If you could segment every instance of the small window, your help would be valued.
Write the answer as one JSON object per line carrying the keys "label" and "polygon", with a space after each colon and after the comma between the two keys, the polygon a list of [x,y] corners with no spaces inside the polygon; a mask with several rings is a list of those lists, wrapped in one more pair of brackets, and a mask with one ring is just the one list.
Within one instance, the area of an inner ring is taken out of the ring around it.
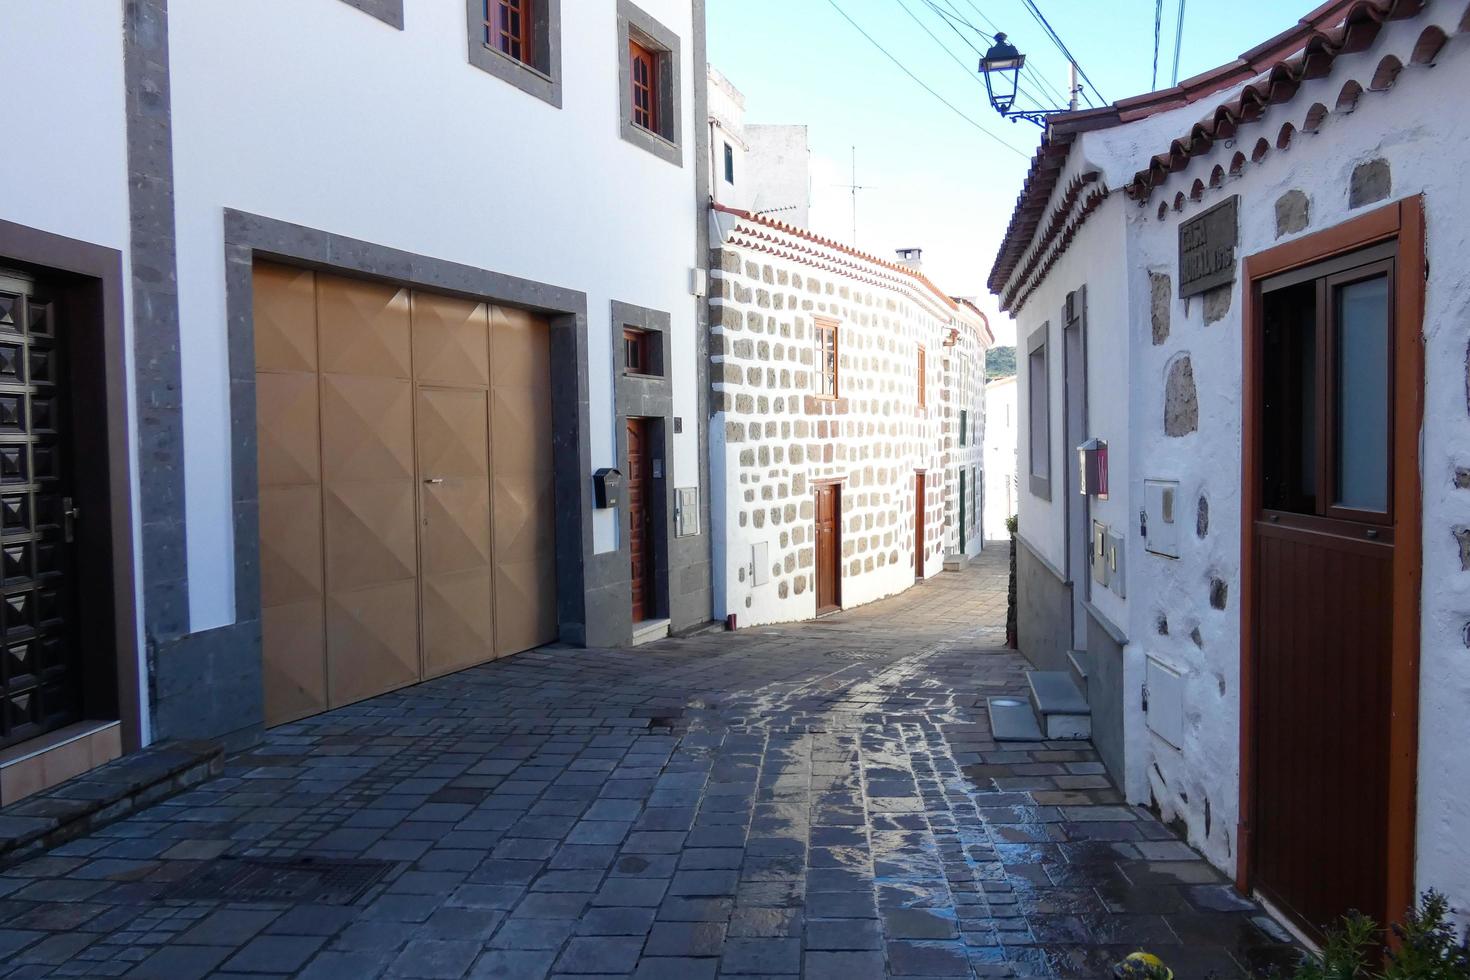
{"label": "small window", "polygon": [[1028,381],[1028,437],[1030,483],[1032,494],[1050,500],[1050,478],[1051,446],[1050,442],[1048,344],[1049,321],[1033,333],[1028,343],[1027,375]]}
{"label": "small window", "polygon": [[661,60],[657,53],[634,40],[629,41],[629,56],[632,105],[632,120],[634,124],[655,133],[660,133],[659,90],[659,75]]}
{"label": "small window", "polygon": [[561,104],[561,0],[465,0],[468,26],[469,64],[555,107]]}
{"label": "small window", "polygon": [[485,43],[511,58],[529,65],[535,64],[533,39],[534,21],[533,0],[484,0],[485,14]]}
{"label": "small window", "polygon": [[836,320],[816,319],[816,367],[815,371],[817,392],[819,396],[834,399],[838,397],[839,352],[838,347],[838,324]]}
{"label": "small window", "polygon": [[725,182],[733,186],[735,182],[734,153],[732,145],[727,142],[724,145],[724,178]]}
{"label": "small window", "polygon": [[960,413],[959,444],[962,447],[966,446],[968,414],[968,410],[962,409]]}
{"label": "small window", "polygon": [[920,408],[926,407],[926,351],[923,346],[919,346],[917,352],[917,403]]}
{"label": "small window", "polygon": [[624,373],[628,374],[657,376],[661,374],[655,335],[649,331],[625,326],[623,333],[623,359]]}

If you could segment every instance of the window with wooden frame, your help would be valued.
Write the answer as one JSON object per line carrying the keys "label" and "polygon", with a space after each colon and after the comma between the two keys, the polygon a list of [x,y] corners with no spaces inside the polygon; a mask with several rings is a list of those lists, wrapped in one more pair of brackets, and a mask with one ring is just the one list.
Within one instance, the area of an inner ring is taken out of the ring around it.
{"label": "window with wooden frame", "polygon": [[917,403],[920,408],[926,407],[926,350],[922,345],[917,348]]}
{"label": "window with wooden frame", "polygon": [[839,358],[838,321],[818,317],[815,321],[816,361],[814,373],[816,382],[816,392],[819,397],[834,399],[838,397],[839,387]]}
{"label": "window with wooden frame", "polygon": [[723,148],[724,158],[724,178],[725,182],[733,186],[735,182],[735,175],[734,152],[732,145],[726,141]]}
{"label": "window with wooden frame", "polygon": [[623,332],[623,370],[626,375],[662,376],[662,368],[657,336],[654,332],[625,325]]}
{"label": "window with wooden frame", "polygon": [[535,16],[534,6],[535,0],[484,0],[485,30],[485,44],[524,64],[535,65],[533,36]]}
{"label": "window with wooden frame", "polygon": [[561,0],[465,0],[468,29],[469,62],[473,66],[555,107],[561,106]]}
{"label": "window with wooden frame", "polygon": [[681,41],[678,35],[629,0],[616,0],[619,55],[619,105],[621,138],[676,166],[684,166],[684,155],[681,140]]}
{"label": "window with wooden frame", "polygon": [[1387,525],[1390,513],[1393,350],[1391,345],[1395,246],[1389,245],[1368,249],[1263,281],[1260,288],[1263,319],[1262,508],[1277,513]]}
{"label": "window with wooden frame", "polygon": [[659,92],[659,73],[661,65],[659,55],[636,40],[629,40],[629,54],[632,118],[634,124],[655,133],[660,133]]}

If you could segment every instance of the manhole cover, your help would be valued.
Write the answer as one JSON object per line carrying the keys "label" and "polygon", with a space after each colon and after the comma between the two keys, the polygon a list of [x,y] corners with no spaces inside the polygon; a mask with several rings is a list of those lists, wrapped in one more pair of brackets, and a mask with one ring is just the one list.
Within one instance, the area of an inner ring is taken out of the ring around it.
{"label": "manhole cover", "polygon": [[187,879],[168,897],[183,900],[197,900],[298,903],[351,904],[393,867],[393,862],[373,860],[340,860],[310,857],[287,859],[222,857],[211,862],[199,873]]}

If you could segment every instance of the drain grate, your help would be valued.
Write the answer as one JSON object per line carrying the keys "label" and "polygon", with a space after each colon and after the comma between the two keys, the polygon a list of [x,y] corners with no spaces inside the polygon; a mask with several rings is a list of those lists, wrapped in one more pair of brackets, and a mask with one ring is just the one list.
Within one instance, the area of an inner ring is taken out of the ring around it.
{"label": "drain grate", "polygon": [[393,867],[393,862],[374,860],[344,860],[310,857],[288,859],[223,857],[210,862],[198,873],[185,880],[167,897],[180,900],[303,903],[346,905],[354,902]]}

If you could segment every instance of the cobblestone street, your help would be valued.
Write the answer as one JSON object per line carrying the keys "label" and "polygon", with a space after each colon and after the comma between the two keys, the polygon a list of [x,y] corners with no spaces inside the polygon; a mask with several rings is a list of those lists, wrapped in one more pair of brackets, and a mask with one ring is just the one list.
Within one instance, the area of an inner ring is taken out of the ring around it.
{"label": "cobblestone street", "polygon": [[[542,649],[273,730],[220,778],[0,874],[0,974],[7,976],[253,977],[539,977],[564,974],[676,979],[733,976],[875,977],[1108,976],[1113,961],[1141,946],[1164,957],[1179,978],[1234,977],[1291,955],[1276,927],[1147,812],[1123,805],[1087,743],[1002,744],[990,740],[984,697],[1024,691],[1022,658],[1002,648],[1007,547],[996,543],[968,570],[938,576],[900,597],[811,623],[674,639],[633,650]],[[322,880],[308,863],[274,893],[229,891],[270,863],[215,860],[221,857],[366,862],[331,866],[350,904],[301,885]]]}

